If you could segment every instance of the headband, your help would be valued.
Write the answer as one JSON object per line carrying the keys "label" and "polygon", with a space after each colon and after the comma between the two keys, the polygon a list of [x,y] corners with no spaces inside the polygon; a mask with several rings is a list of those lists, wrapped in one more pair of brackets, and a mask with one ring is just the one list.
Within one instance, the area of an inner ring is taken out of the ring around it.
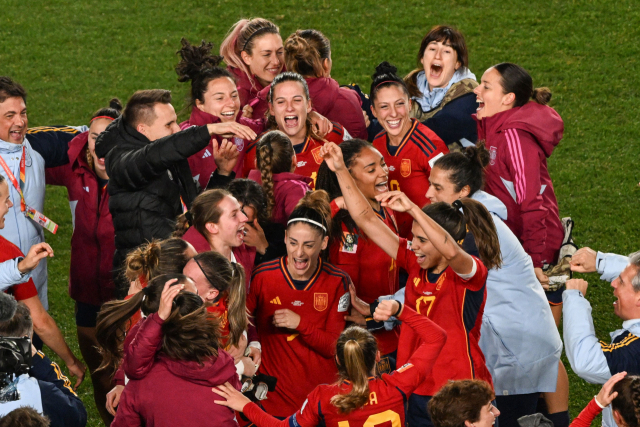
{"label": "headband", "polygon": [[254,32],[253,34],[248,37],[243,46],[241,50],[241,51],[245,51],[247,45],[251,39],[258,35],[258,34],[271,29],[270,27],[262,27]]}
{"label": "headband", "polygon": [[112,121],[115,120],[113,117],[107,116],[96,116],[90,120],[90,123],[97,119],[108,119]]}
{"label": "headband", "polygon": [[376,89],[381,85],[387,83],[393,83],[400,84],[400,82],[392,80],[386,80],[376,85],[374,89]]}
{"label": "headband", "polygon": [[322,224],[316,221],[307,218],[303,218],[302,217],[298,218],[294,218],[289,220],[287,224],[288,225],[289,225],[293,222],[303,221],[304,222],[310,223],[319,227],[326,233],[327,233],[327,228]]}

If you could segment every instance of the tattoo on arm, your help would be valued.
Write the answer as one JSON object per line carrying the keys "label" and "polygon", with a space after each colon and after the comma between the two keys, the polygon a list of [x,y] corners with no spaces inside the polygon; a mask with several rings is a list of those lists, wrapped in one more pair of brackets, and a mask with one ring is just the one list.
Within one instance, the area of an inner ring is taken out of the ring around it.
{"label": "tattoo on arm", "polygon": [[444,243],[445,245],[448,241],[448,235],[445,235]]}

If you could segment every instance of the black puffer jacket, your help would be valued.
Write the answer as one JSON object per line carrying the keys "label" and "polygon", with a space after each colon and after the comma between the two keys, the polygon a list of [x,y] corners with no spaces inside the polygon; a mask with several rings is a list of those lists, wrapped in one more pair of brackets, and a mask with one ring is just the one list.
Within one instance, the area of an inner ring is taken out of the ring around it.
{"label": "black puffer jacket", "polygon": [[120,254],[114,260],[114,266],[126,252],[154,238],[163,239],[169,237],[174,230],[176,217],[183,212],[181,200],[189,207],[199,191],[192,177],[187,158],[201,150],[209,143],[210,137],[206,126],[195,126],[152,142],[121,119],[117,119],[97,138],[95,151],[98,157],[105,158],[106,171],[109,177],[108,192],[110,197],[109,208],[113,219],[116,249]]}

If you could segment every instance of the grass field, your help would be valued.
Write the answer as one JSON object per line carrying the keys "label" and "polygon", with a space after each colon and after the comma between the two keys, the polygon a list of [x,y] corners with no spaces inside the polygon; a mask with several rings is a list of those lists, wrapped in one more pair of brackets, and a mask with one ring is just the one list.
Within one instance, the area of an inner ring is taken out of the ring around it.
{"label": "grass field", "polygon": [[[218,46],[228,28],[241,17],[261,16],[277,22],[284,37],[299,28],[315,28],[325,33],[332,41],[333,75],[341,84],[355,82],[368,89],[375,65],[384,59],[394,63],[403,74],[413,68],[420,39],[432,25],[443,23],[455,25],[465,33],[470,51],[470,68],[479,78],[490,65],[505,61],[516,62],[530,71],[536,85],[550,87],[554,95],[552,104],[565,120],[565,137],[549,162],[562,216],[572,216],[576,222],[575,237],[577,244],[622,254],[638,249],[640,178],[638,166],[640,123],[637,119],[640,103],[637,77],[640,73],[640,13],[635,1],[533,1],[515,0],[510,2],[457,0],[437,3],[390,0],[376,4],[361,0],[199,1],[187,0],[141,1],[3,0],[0,30],[0,74],[12,76],[27,88],[30,126],[61,124],[86,124],[91,114],[115,95],[125,101],[136,89],[161,88],[173,90],[176,109],[181,111],[189,87],[178,83],[174,70],[180,38],[211,40]],[[71,219],[64,189],[48,187],[45,213],[61,226],[56,236],[46,235],[57,256],[49,263],[51,312],[78,356],[72,303],[67,294]],[[618,328],[621,322],[612,313],[611,287],[591,274],[588,298],[593,305],[598,337],[608,341],[608,332]],[[571,374],[571,412],[574,417],[599,389]],[[101,425],[93,400],[90,381],[85,381],[79,392],[89,411],[89,426]]]}

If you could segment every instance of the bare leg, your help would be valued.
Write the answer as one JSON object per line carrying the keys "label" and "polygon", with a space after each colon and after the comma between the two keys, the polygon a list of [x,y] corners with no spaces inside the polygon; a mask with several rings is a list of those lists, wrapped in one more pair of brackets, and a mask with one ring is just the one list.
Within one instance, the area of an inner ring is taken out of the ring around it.
{"label": "bare leg", "polygon": [[106,394],[111,390],[111,384],[109,372],[103,370],[95,373],[101,362],[101,357],[96,347],[97,345],[95,334],[96,329],[92,327],[85,327],[77,326],[78,343],[83,357],[89,369],[94,391],[94,399],[99,413],[105,425],[109,426],[113,420],[113,416],[109,414],[105,406],[106,402]]}

